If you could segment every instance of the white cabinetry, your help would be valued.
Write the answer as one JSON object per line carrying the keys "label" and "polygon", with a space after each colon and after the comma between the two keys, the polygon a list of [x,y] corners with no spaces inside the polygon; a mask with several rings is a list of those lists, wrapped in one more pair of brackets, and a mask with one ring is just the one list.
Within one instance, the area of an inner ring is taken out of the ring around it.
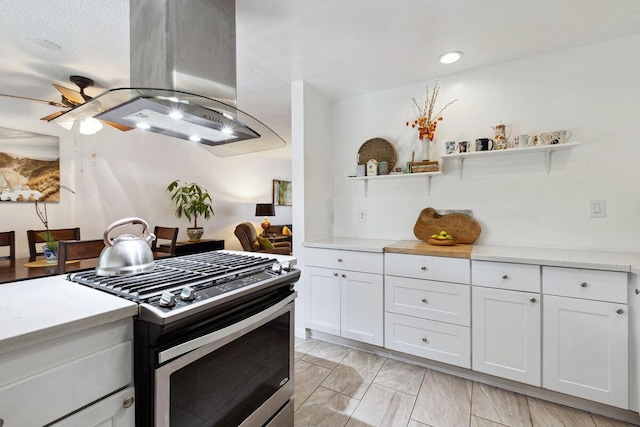
{"label": "white cabinetry", "polygon": [[471,367],[470,328],[470,271],[469,260],[463,259],[428,256],[387,253],[385,259],[385,347],[398,351],[467,368]]}
{"label": "white cabinetry", "polygon": [[[0,355],[0,419],[4,420],[4,426],[29,426],[44,425],[60,419],[85,406],[97,402],[83,410],[88,412],[92,408],[101,408],[102,399],[121,389],[124,389],[132,384],[132,320],[129,318],[76,333]],[[130,418],[124,417],[119,426],[134,426],[125,421]],[[63,425],[92,425],[80,423]],[[117,411],[113,411],[114,417]]]}
{"label": "white cabinetry", "polygon": [[383,346],[383,257],[382,253],[312,248],[306,248],[305,255],[307,268],[305,270],[306,296],[305,323],[307,328],[340,336],[361,342]]}
{"label": "white cabinetry", "polygon": [[479,261],[472,261],[472,328],[473,370],[537,386],[541,386],[541,327],[540,266],[534,265]]}
{"label": "white cabinetry", "polygon": [[128,387],[66,418],[59,422],[52,425],[54,427],[135,427],[135,410],[134,399],[135,391],[133,387]]}
{"label": "white cabinetry", "polygon": [[543,387],[553,390],[626,409],[628,408],[628,316],[627,295],[628,273],[553,267],[543,267],[543,331]]}

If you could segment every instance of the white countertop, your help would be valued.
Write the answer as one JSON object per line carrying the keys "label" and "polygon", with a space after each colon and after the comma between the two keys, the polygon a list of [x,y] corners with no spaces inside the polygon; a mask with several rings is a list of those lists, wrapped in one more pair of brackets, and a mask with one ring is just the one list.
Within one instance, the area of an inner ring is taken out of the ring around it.
{"label": "white countertop", "polygon": [[398,240],[369,239],[359,238],[335,237],[303,242],[304,247],[309,247],[331,249],[350,250],[368,252],[377,252],[382,253],[385,246],[393,245]]}
{"label": "white countertop", "polygon": [[[470,259],[477,260],[537,264],[542,265],[577,268],[594,269],[629,272],[640,275],[640,253],[569,250],[557,249],[473,245],[471,252]],[[365,239],[361,238],[333,237],[312,241],[304,242],[304,247],[374,252],[383,252],[385,247],[399,242],[395,240]]]}
{"label": "white countertop", "polygon": [[75,284],[66,280],[64,275],[1,284],[0,289],[0,354],[12,351],[38,343],[128,317],[136,315],[138,311],[138,304],[82,285]]}

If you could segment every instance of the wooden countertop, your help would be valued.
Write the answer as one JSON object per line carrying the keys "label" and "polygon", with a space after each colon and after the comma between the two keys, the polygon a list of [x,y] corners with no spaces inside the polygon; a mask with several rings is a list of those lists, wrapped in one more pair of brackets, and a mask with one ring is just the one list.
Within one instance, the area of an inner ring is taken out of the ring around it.
{"label": "wooden countertop", "polygon": [[470,259],[473,246],[472,244],[458,244],[451,246],[442,246],[432,245],[424,241],[403,240],[384,247],[384,253],[391,253],[409,254],[420,255],[427,255],[447,257]]}

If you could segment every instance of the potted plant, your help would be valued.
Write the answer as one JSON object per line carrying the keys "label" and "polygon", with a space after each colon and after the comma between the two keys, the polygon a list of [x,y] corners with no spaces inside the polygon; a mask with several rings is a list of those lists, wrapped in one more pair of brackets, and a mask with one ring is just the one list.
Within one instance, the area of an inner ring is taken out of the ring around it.
{"label": "potted plant", "polygon": [[202,216],[205,220],[209,220],[214,213],[212,206],[212,199],[207,190],[196,183],[183,183],[179,180],[174,180],[167,188],[171,195],[171,199],[176,207],[175,214],[178,218],[184,216],[190,221],[193,216],[193,227],[187,229],[187,234],[190,240],[200,240],[203,233],[203,228],[198,226],[197,221],[199,216]]}
{"label": "potted plant", "polygon": [[39,209],[38,203],[36,200],[35,205],[36,212],[39,218],[45,227],[46,231],[36,234],[45,241],[45,245],[43,246],[43,250],[45,257],[48,262],[57,262],[57,257],[58,243],[55,239],[54,234],[49,230],[48,221],[48,216],[46,206],[46,201],[44,204],[44,211]]}

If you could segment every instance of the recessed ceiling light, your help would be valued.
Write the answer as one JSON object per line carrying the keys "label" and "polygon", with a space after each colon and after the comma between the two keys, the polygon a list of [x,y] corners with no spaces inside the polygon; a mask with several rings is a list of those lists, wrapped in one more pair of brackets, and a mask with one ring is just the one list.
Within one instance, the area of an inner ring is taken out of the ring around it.
{"label": "recessed ceiling light", "polygon": [[196,135],[193,135],[189,137],[189,140],[193,142],[198,142],[202,139],[200,137]]}
{"label": "recessed ceiling light", "polygon": [[136,124],[136,128],[137,127],[144,130],[150,129],[151,126],[148,123],[140,122]]}
{"label": "recessed ceiling light", "polygon": [[450,64],[455,62],[459,60],[463,55],[463,53],[459,51],[451,51],[453,52],[448,52],[442,55],[438,58],[439,62],[443,63],[444,64]]}
{"label": "recessed ceiling light", "polygon": [[183,118],[183,114],[182,114],[178,111],[173,111],[168,115],[172,118],[178,120]]}

